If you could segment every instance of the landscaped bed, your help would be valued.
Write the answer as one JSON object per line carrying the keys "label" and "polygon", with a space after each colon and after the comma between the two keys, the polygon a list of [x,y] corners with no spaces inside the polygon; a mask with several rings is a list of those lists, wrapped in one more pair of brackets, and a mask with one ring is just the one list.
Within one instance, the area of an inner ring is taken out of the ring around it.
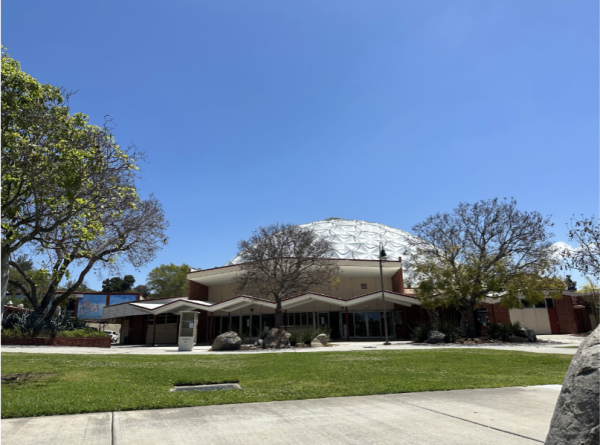
{"label": "landscaped bed", "polygon": [[[18,417],[224,404],[409,392],[551,384],[562,384],[572,355],[511,352],[479,349],[471,350],[325,352],[317,354],[241,354],[222,356],[83,355],[2,353],[2,375],[11,377],[2,381],[2,418]],[[175,385],[190,385],[238,381],[243,389],[205,392],[170,392]]]}

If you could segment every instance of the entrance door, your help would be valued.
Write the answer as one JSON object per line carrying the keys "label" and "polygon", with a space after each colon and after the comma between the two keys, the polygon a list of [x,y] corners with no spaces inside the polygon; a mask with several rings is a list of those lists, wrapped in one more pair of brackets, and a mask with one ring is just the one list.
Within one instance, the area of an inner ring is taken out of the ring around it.
{"label": "entrance door", "polygon": [[252,315],[251,318],[251,337],[257,338],[258,337],[260,332],[260,315]]}
{"label": "entrance door", "polygon": [[320,327],[327,326],[325,327],[330,327],[329,314],[328,312],[320,312],[318,313],[317,314],[317,326]]}
{"label": "entrance door", "polygon": [[248,315],[244,315],[240,317],[242,321],[241,331],[244,335],[249,336],[250,336],[250,316]]}
{"label": "entrance door", "polygon": [[338,312],[330,312],[329,315],[329,320],[330,322],[329,327],[331,331],[330,336],[333,339],[338,339],[341,337],[340,326],[340,313]]}

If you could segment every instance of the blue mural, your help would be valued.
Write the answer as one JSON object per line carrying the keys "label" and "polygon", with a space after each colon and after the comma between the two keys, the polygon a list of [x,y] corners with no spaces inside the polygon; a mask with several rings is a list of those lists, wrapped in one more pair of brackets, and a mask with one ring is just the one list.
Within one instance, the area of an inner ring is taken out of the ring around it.
{"label": "blue mural", "polygon": [[137,299],[137,295],[133,294],[134,295],[130,294],[117,295],[113,294],[114,295],[110,295],[110,300],[109,304],[112,305],[130,302],[136,301]]}
{"label": "blue mural", "polygon": [[77,314],[77,318],[88,319],[102,319],[102,310],[106,305],[106,295],[89,295],[83,294],[81,299],[79,299]]}

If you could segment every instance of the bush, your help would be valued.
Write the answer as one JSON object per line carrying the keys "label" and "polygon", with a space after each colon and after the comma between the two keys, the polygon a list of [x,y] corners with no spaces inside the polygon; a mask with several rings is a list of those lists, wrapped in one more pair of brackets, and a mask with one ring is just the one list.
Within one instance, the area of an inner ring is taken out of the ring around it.
{"label": "bush", "polygon": [[290,336],[289,341],[290,341],[290,345],[294,347],[296,346],[298,341],[297,339],[297,335],[296,333],[292,333]]}
{"label": "bush", "polygon": [[449,342],[455,342],[458,338],[462,337],[461,329],[459,325],[454,322],[450,320],[442,320],[438,322],[437,329],[445,334],[445,338],[444,341]]}
{"label": "bush", "polygon": [[93,337],[105,337],[109,335],[103,331],[99,331],[95,329],[87,328],[83,329],[79,329],[64,331],[60,331],[56,333],[56,337],[78,338]]}
{"label": "bush", "polygon": [[305,344],[310,345],[313,339],[324,332],[329,338],[331,331],[326,324],[325,326],[321,326],[316,328],[311,328],[304,331],[300,334],[300,340]]}
{"label": "bush", "polygon": [[418,323],[410,328],[410,337],[413,341],[418,342],[423,342],[427,340],[429,331],[432,330],[431,324],[427,322]]}
{"label": "bush", "polygon": [[[85,321],[72,317],[72,313],[66,311],[62,314],[53,316],[49,321],[42,315],[34,314],[36,313],[18,312],[4,313],[1,321],[3,334],[1,335],[6,338],[10,338],[7,335],[15,335],[12,338],[20,337],[55,337],[61,332],[65,332],[77,330],[86,329]],[[5,335],[4,331],[8,331]]]}
{"label": "bush", "polygon": [[492,323],[487,326],[487,336],[491,339],[504,341],[508,341],[510,337],[516,335],[521,328],[519,321],[515,323],[510,323],[506,324],[500,323]]}

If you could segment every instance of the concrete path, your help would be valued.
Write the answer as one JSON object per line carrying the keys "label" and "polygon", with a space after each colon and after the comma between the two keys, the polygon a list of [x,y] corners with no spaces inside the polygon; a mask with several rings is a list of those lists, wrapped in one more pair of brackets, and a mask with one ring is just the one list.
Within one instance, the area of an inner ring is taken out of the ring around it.
{"label": "concrete path", "polygon": [[[500,350],[558,354],[567,354],[574,355],[578,349],[564,348],[570,346],[578,346],[586,338],[569,335],[539,335],[537,343],[488,343],[476,345],[450,344],[437,345],[417,344],[407,341],[391,341],[392,345],[384,346],[382,341],[372,342],[333,342],[333,347],[321,348],[294,348],[283,350],[229,351],[218,352],[218,354],[278,353],[285,353],[306,352],[311,353],[341,351],[404,350],[480,348]],[[56,346],[22,346],[2,345],[1,352],[50,353],[77,354],[148,354],[153,355],[176,354],[217,354],[216,352],[209,351],[210,346],[195,346],[193,351],[179,352],[177,346],[171,345],[160,345],[152,347],[145,345],[116,345],[109,348],[91,348]]]}
{"label": "concrete path", "polygon": [[188,444],[312,444],[368,444],[481,445],[528,445],[544,443],[561,385],[414,393],[214,406],[187,408],[12,419],[2,419],[1,424],[2,445],[34,445],[44,444],[77,445],[124,445],[134,444],[151,445]]}

